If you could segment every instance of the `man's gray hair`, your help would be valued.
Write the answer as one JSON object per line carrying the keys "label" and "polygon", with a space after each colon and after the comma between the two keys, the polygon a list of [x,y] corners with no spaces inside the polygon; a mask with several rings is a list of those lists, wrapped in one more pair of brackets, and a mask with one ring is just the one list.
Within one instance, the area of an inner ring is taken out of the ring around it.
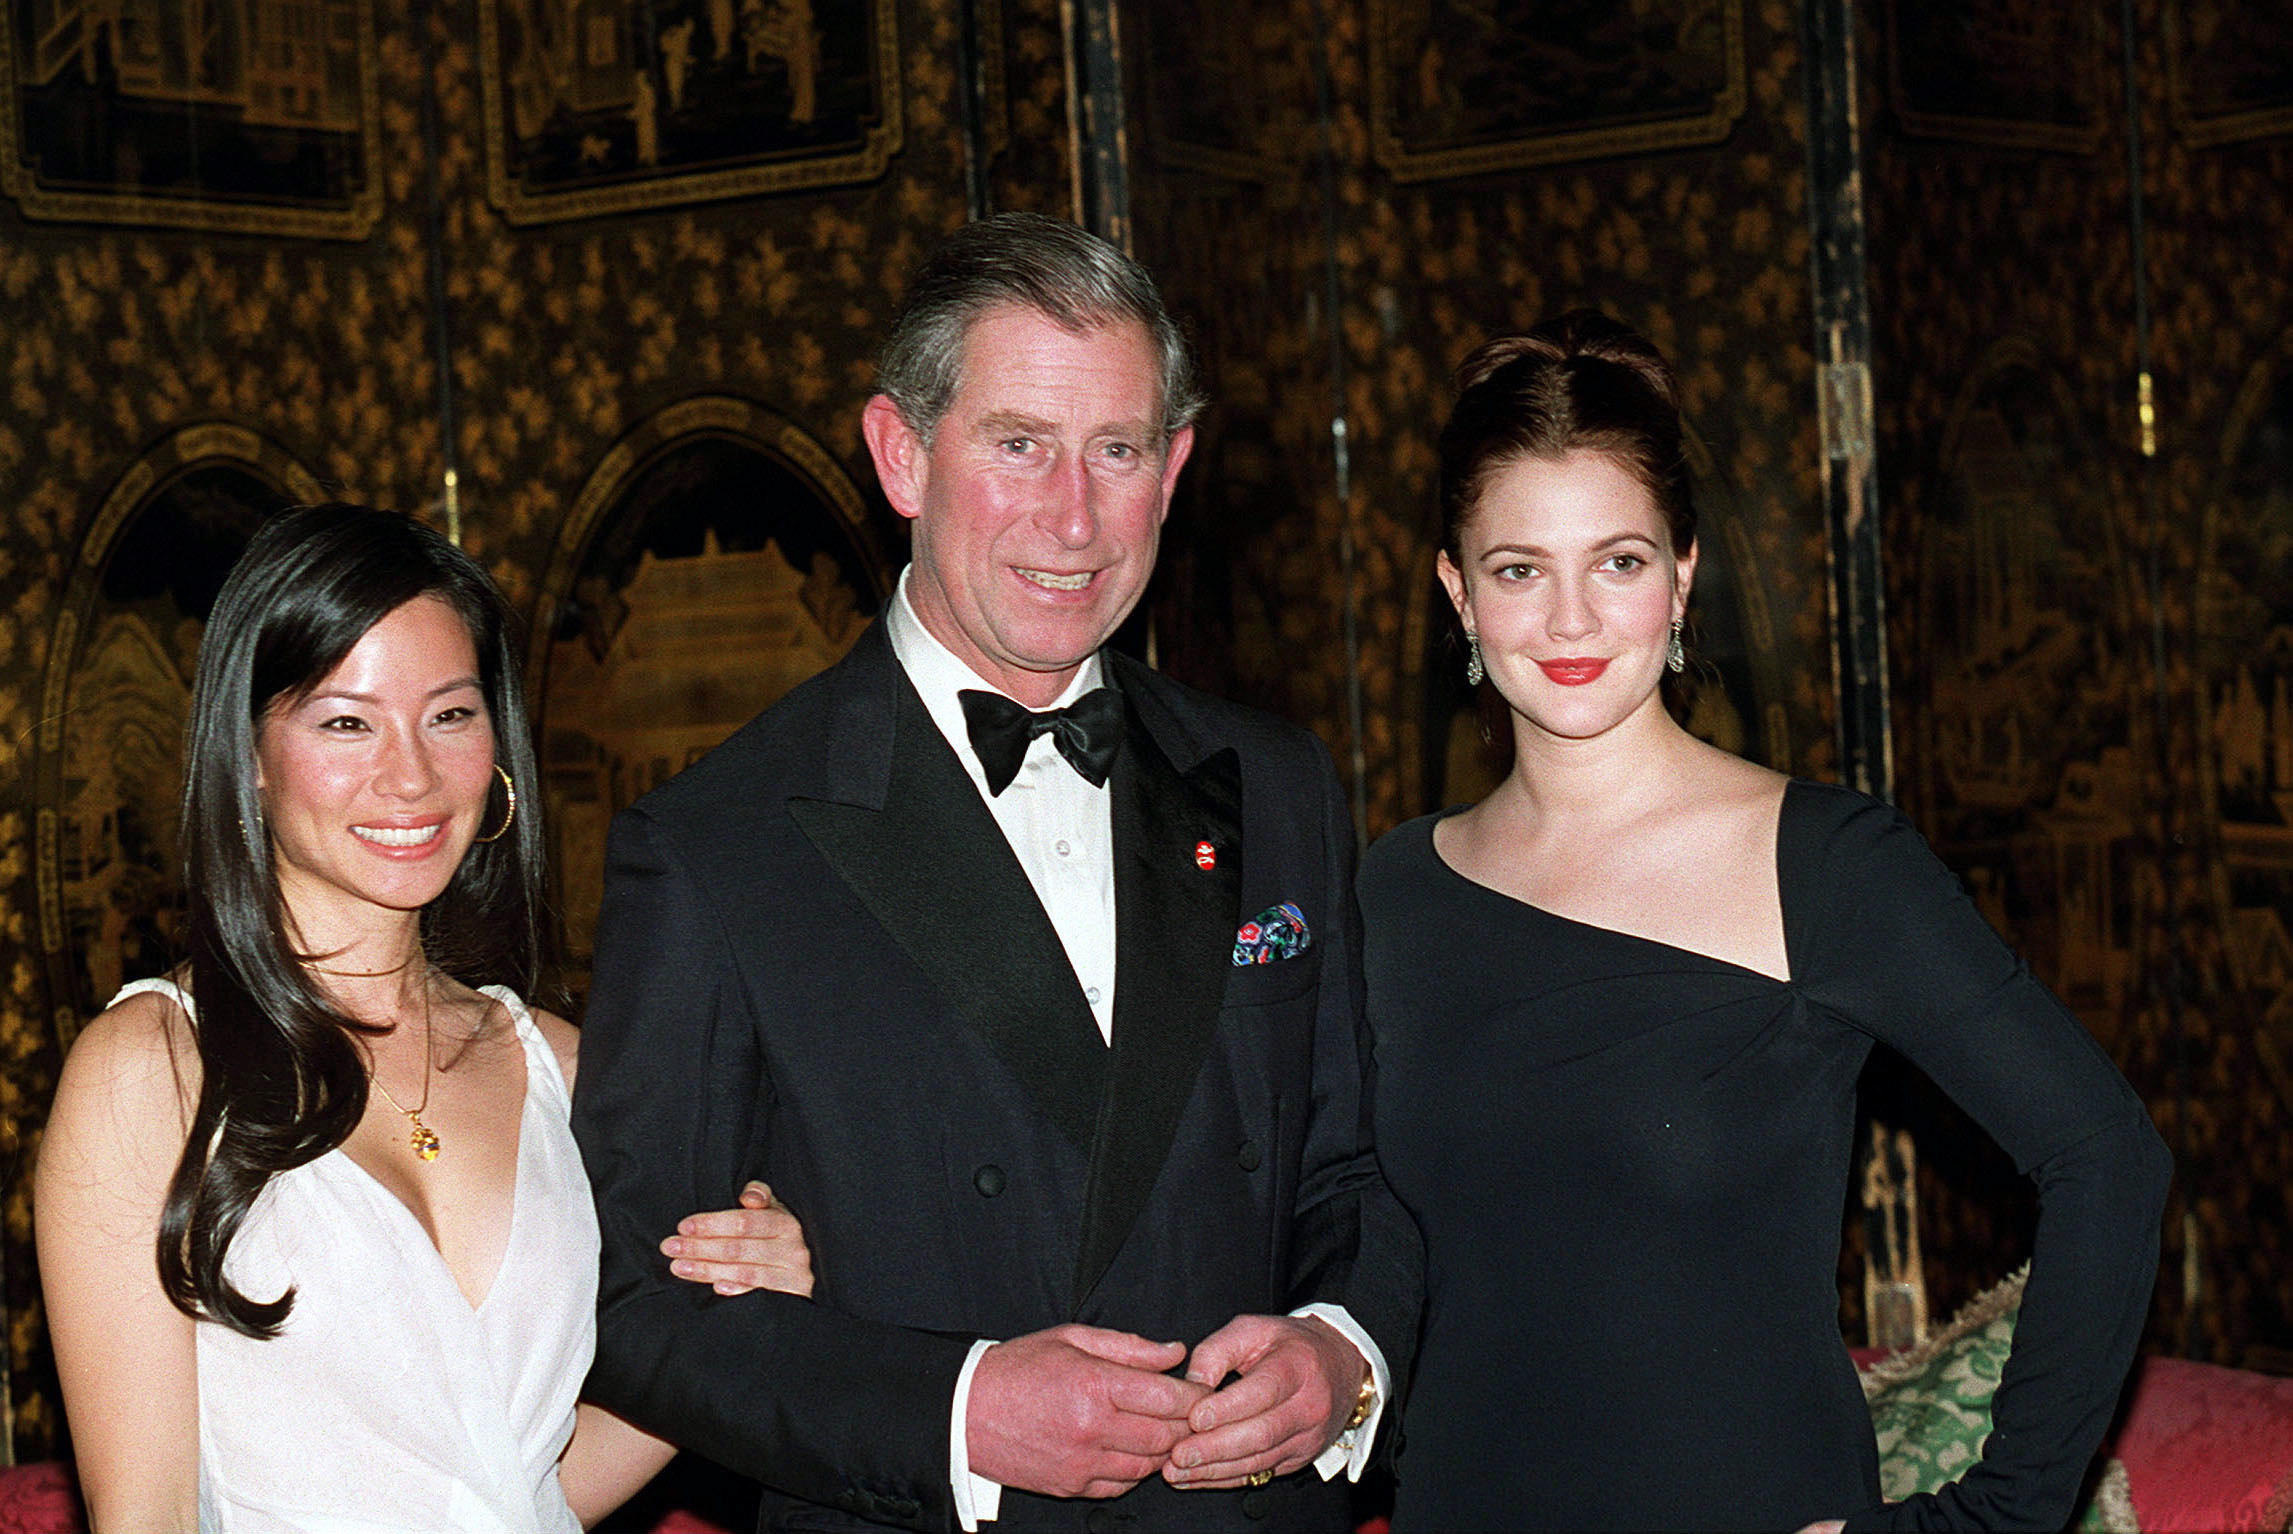
{"label": "man's gray hair", "polygon": [[891,399],[908,428],[929,443],[955,395],[969,327],[989,310],[1007,305],[1029,308],[1078,333],[1133,320],[1145,327],[1160,353],[1162,434],[1166,440],[1193,421],[1205,403],[1186,340],[1165,308],[1152,277],[1143,266],[1107,242],[1069,223],[1030,213],[1006,213],[968,224],[934,250],[915,277],[878,362],[877,390]]}

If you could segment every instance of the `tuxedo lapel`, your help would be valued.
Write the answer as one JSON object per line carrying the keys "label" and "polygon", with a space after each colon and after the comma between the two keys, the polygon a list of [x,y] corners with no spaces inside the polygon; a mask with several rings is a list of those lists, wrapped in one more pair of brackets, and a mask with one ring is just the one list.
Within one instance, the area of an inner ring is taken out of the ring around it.
{"label": "tuxedo lapel", "polygon": [[[1109,1080],[1095,1138],[1081,1232],[1076,1291],[1078,1305],[1105,1274],[1151,1193],[1217,1027],[1239,915],[1242,863],[1240,766],[1234,750],[1223,748],[1181,773],[1141,718],[1139,672],[1124,682],[1129,727],[1110,782],[1117,912],[1117,980]],[[1210,867],[1197,854],[1205,841],[1211,846]]]}
{"label": "tuxedo lapel", "polygon": [[[987,1039],[1009,1070],[1079,1150],[1092,1145],[1104,1096],[1109,1057],[1057,933],[969,775],[937,729],[885,643],[872,632],[847,660],[849,700],[828,748],[828,779],[818,796],[793,797],[788,806],[792,818],[893,940],[924,972],[958,1016]],[[850,962],[864,966],[870,933],[854,932]]]}

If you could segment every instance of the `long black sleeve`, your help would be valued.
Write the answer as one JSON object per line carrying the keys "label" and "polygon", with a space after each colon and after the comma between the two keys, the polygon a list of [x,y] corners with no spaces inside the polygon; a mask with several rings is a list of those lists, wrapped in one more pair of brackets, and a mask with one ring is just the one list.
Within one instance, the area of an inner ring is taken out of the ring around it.
{"label": "long black sleeve", "polygon": [[2171,1162],[2142,1104],[2089,1034],[1988,926],[1953,877],[1899,813],[1842,793],[1837,814],[1823,818],[1818,898],[1795,903],[1806,925],[1792,936],[1810,1001],[1901,1052],[1976,1120],[2036,1183],[2041,1208],[2015,1343],[1994,1402],[1994,1427],[1981,1459],[1950,1487],[1852,1515],[1848,1530],[2060,1529],[2070,1517],[2081,1481],[2111,1417],[2149,1308]]}
{"label": "long black sleeve", "polygon": [[[1295,1209],[1296,1237],[1290,1305],[1321,1301],[1341,1304],[1376,1342],[1387,1365],[1392,1401],[1405,1396],[1423,1303],[1425,1254],[1417,1226],[1387,1186],[1371,1145],[1371,1045],[1361,973],[1361,921],[1355,891],[1356,861],[1352,819],[1327,752],[1315,742],[1312,767],[1320,792],[1322,844],[1328,859],[1327,886],[1337,897],[1318,942],[1324,950],[1315,1037],[1315,1106]],[[1389,1452],[1400,1413],[1388,1410],[1379,1428]]]}

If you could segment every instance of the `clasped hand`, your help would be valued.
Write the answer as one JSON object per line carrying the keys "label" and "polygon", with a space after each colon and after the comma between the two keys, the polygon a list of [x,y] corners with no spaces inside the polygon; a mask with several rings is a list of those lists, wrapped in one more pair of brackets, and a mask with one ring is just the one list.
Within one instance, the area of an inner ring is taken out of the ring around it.
{"label": "clasped hand", "polygon": [[[1113,1498],[1158,1472],[1175,1487],[1235,1488],[1260,1473],[1288,1474],[1312,1462],[1336,1435],[1358,1397],[1365,1362],[1351,1343],[1318,1318],[1239,1316],[1193,1348],[1089,1326],[1065,1325],[998,1344],[984,1352],[973,1378],[966,1427],[971,1468],[1000,1484],[1060,1497]],[[813,1287],[811,1259],[801,1226],[761,1182],[745,1186],[736,1208],[691,1215],[660,1245],[677,1277],[732,1295],[765,1288],[808,1297]]]}
{"label": "clasped hand", "polygon": [[[1235,1487],[1262,1471],[1285,1475],[1310,1463],[1337,1434],[1358,1396],[1364,1363],[1355,1347],[1324,1322],[1309,1318],[1240,1316],[1192,1349],[1098,1328],[1070,1324],[998,1344],[984,1352],[973,1377],[966,1427],[971,1470],[999,1483],[1055,1497],[1116,1497],[1157,1472],[1173,1485],[1196,1488]],[[1166,1372],[1186,1362],[1184,1378]]]}

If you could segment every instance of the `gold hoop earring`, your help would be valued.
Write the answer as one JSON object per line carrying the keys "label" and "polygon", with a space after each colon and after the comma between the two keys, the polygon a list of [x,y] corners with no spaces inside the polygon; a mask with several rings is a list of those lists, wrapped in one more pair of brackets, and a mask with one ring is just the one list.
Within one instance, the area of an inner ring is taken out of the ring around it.
{"label": "gold hoop earring", "polygon": [[517,795],[514,784],[506,770],[497,762],[494,769],[501,781],[505,791],[507,807],[504,819],[501,825],[493,834],[477,836],[474,841],[484,844],[496,842],[509,830],[514,821],[517,807]]}

